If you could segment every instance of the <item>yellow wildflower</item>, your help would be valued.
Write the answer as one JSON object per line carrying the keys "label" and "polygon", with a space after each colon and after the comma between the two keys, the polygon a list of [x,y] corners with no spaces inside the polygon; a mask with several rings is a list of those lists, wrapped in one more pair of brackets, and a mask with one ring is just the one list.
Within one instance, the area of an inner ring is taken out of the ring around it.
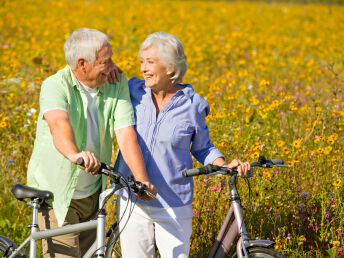
{"label": "yellow wildflower", "polygon": [[280,147],[284,146],[285,142],[281,140],[280,140],[278,141],[277,142],[277,146]]}
{"label": "yellow wildflower", "polygon": [[295,148],[299,148],[303,140],[304,139],[300,138],[298,139],[293,141],[293,145]]}
{"label": "yellow wildflower", "polygon": [[335,240],[335,241],[332,242],[332,243],[334,247],[339,246],[340,246],[340,241]]}
{"label": "yellow wildflower", "polygon": [[300,235],[302,236],[298,237],[298,242],[299,240],[298,244],[300,245],[304,244],[302,243],[306,241],[306,237],[304,235]]}
{"label": "yellow wildflower", "polygon": [[341,184],[341,178],[340,180],[339,178],[335,180],[333,184],[335,188],[339,188]]}

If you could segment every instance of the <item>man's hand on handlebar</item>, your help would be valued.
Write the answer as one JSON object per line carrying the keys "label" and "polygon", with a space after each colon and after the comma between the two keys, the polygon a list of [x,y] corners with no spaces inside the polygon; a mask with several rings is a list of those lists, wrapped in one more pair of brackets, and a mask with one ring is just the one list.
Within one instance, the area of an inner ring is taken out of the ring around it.
{"label": "man's hand on handlebar", "polygon": [[[114,168],[109,166],[104,163],[102,163],[97,159],[93,153],[89,152],[82,152],[76,154],[72,156],[71,160],[80,168],[93,175],[104,174],[108,176],[114,180],[118,180],[122,177],[121,174],[115,171]],[[129,183],[128,187],[132,189],[135,195],[142,200],[149,201],[153,200],[158,192],[156,188],[146,179],[134,180],[136,179],[132,176],[127,178]]]}
{"label": "man's hand on handlebar", "polygon": [[[72,158],[72,161],[75,165],[76,163],[80,169],[82,169],[88,173],[89,173],[95,176],[98,175],[98,172],[101,166],[101,163],[97,158],[94,153],[86,151],[84,151],[74,155]],[[83,158],[83,165],[78,165],[77,162],[78,158],[81,158],[79,157]]]}

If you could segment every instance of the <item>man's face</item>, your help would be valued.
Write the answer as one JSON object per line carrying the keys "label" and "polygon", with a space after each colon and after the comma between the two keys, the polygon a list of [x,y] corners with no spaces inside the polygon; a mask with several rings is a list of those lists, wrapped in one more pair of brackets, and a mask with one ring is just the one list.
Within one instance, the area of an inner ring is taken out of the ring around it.
{"label": "man's face", "polygon": [[112,60],[113,53],[110,44],[107,43],[98,51],[96,60],[95,61],[93,65],[87,62],[86,69],[86,82],[88,87],[95,88],[100,87],[106,84],[108,77],[109,73],[113,70],[115,66],[113,61]]}

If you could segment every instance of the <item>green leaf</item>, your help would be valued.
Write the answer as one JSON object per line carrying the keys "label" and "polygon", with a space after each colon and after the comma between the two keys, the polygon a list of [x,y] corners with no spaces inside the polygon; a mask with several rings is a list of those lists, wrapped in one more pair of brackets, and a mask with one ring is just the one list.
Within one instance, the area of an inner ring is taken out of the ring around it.
{"label": "green leaf", "polygon": [[329,255],[331,258],[335,258],[336,256],[336,249],[332,248],[327,250],[326,250]]}

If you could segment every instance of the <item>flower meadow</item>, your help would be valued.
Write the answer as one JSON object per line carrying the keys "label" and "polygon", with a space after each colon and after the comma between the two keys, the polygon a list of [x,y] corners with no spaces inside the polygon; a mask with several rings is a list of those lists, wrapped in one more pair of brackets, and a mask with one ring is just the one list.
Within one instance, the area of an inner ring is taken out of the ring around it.
{"label": "flower meadow", "polygon": [[[256,161],[259,156],[282,159],[292,168],[266,169],[255,169],[250,181],[251,191],[249,200],[249,189],[242,178],[237,182],[243,204],[249,236],[276,241],[275,248],[288,257],[344,257],[344,166],[343,162],[344,134],[344,6],[338,5],[270,2],[186,1],[116,1],[69,0],[52,1],[46,0],[4,1],[0,7],[0,128],[0,233],[8,236],[19,243],[27,236],[31,210],[23,203],[16,200],[10,193],[13,184],[26,182],[26,170],[34,142],[36,122],[39,111],[39,92],[43,80],[65,66],[63,46],[65,40],[71,32],[80,27],[90,27],[103,31],[109,36],[114,53],[114,60],[128,78],[140,75],[137,55],[140,44],[148,34],[157,31],[166,31],[178,36],[183,43],[187,57],[188,70],[183,82],[190,83],[208,101],[211,111],[207,120],[213,142],[229,160],[236,158],[251,162]],[[190,257],[206,257],[229,207],[229,191],[226,176],[195,177],[193,234]],[[107,208],[111,216],[115,210],[113,204]]]}

